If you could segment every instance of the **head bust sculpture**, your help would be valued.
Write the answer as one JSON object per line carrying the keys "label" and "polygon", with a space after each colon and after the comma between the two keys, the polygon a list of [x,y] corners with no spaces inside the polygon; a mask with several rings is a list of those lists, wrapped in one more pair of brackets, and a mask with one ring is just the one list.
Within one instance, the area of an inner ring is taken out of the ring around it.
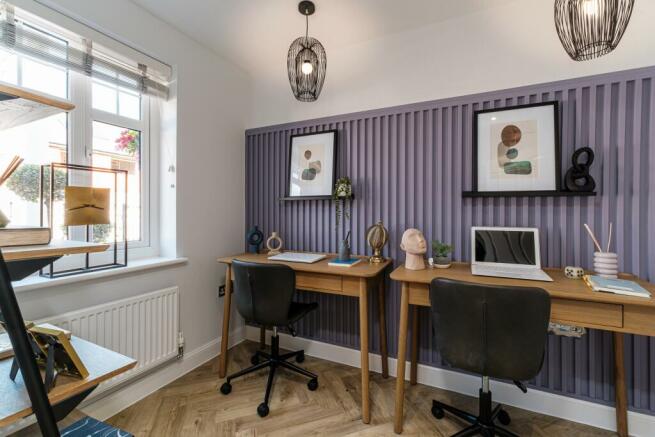
{"label": "head bust sculpture", "polygon": [[424,255],[427,250],[427,244],[425,238],[420,230],[413,228],[411,228],[406,230],[403,234],[400,247],[406,254],[405,268],[411,270],[420,270],[425,269],[425,264]]}

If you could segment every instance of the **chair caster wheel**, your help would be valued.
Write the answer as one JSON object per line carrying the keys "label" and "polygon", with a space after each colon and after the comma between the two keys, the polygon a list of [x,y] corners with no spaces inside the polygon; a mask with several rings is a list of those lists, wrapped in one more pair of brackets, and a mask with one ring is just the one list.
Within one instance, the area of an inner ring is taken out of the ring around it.
{"label": "chair caster wheel", "polygon": [[436,419],[440,419],[444,418],[445,414],[443,409],[441,407],[434,405],[433,406],[431,410],[432,414]]}
{"label": "chair caster wheel", "polygon": [[304,352],[302,352],[298,354],[295,359],[297,363],[303,363],[305,361],[305,357]]}
{"label": "chair caster wheel", "polygon": [[501,410],[498,414],[497,418],[500,423],[505,426],[509,425],[511,423],[511,419],[509,415],[505,410]]}
{"label": "chair caster wheel", "polygon": [[266,417],[269,413],[269,408],[267,404],[263,403],[262,403],[258,406],[257,411],[258,415],[263,418],[264,417]]}
{"label": "chair caster wheel", "polygon": [[255,354],[251,357],[250,361],[253,366],[259,364],[259,356],[256,354]]}
{"label": "chair caster wheel", "polygon": [[311,391],[315,391],[318,387],[318,380],[316,379],[311,379],[308,383],[307,385],[309,390]]}
{"label": "chair caster wheel", "polygon": [[220,392],[224,395],[228,395],[231,391],[232,387],[230,383],[228,382],[223,383],[220,388]]}

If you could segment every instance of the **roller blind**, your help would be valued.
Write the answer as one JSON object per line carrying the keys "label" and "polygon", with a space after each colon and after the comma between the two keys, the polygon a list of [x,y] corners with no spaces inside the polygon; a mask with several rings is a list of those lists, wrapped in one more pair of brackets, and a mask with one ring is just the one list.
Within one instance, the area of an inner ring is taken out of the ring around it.
{"label": "roller blind", "polygon": [[167,98],[169,89],[168,84],[170,80],[165,73],[159,72],[143,64],[132,63],[125,59],[119,59],[89,40],[69,34],[59,35],[49,29],[45,30],[31,23],[9,4],[1,1],[2,12],[0,16],[0,46],[8,50],[36,58],[44,62],[84,74],[121,87],[137,91],[144,94]]}

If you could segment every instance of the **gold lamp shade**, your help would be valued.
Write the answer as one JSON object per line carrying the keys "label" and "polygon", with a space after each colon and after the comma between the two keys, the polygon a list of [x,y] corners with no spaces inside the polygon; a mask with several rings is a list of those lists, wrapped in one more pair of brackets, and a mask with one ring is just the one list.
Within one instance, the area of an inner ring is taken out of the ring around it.
{"label": "gold lamp shade", "polygon": [[67,186],[65,189],[65,215],[64,224],[68,226],[89,225],[110,224],[109,213],[109,206],[110,188],[102,188],[75,186]]}

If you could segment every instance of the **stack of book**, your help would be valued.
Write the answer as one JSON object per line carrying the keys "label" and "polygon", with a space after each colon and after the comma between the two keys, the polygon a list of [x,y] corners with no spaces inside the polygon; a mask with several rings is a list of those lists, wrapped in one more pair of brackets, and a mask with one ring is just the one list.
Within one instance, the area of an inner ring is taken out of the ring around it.
{"label": "stack of book", "polygon": [[636,282],[622,279],[611,279],[605,278],[595,275],[585,275],[584,279],[588,286],[594,291],[607,292],[616,294],[640,297],[649,298],[651,297],[651,293]]}
{"label": "stack of book", "polygon": [[363,258],[351,258],[347,260],[341,260],[337,258],[334,258],[328,262],[329,267],[330,266],[339,267],[351,267],[361,262]]}
{"label": "stack of book", "polygon": [[46,245],[50,243],[51,239],[51,228],[27,226],[23,227],[17,226],[10,226],[5,228],[0,228],[0,247],[22,246],[35,245]]}

